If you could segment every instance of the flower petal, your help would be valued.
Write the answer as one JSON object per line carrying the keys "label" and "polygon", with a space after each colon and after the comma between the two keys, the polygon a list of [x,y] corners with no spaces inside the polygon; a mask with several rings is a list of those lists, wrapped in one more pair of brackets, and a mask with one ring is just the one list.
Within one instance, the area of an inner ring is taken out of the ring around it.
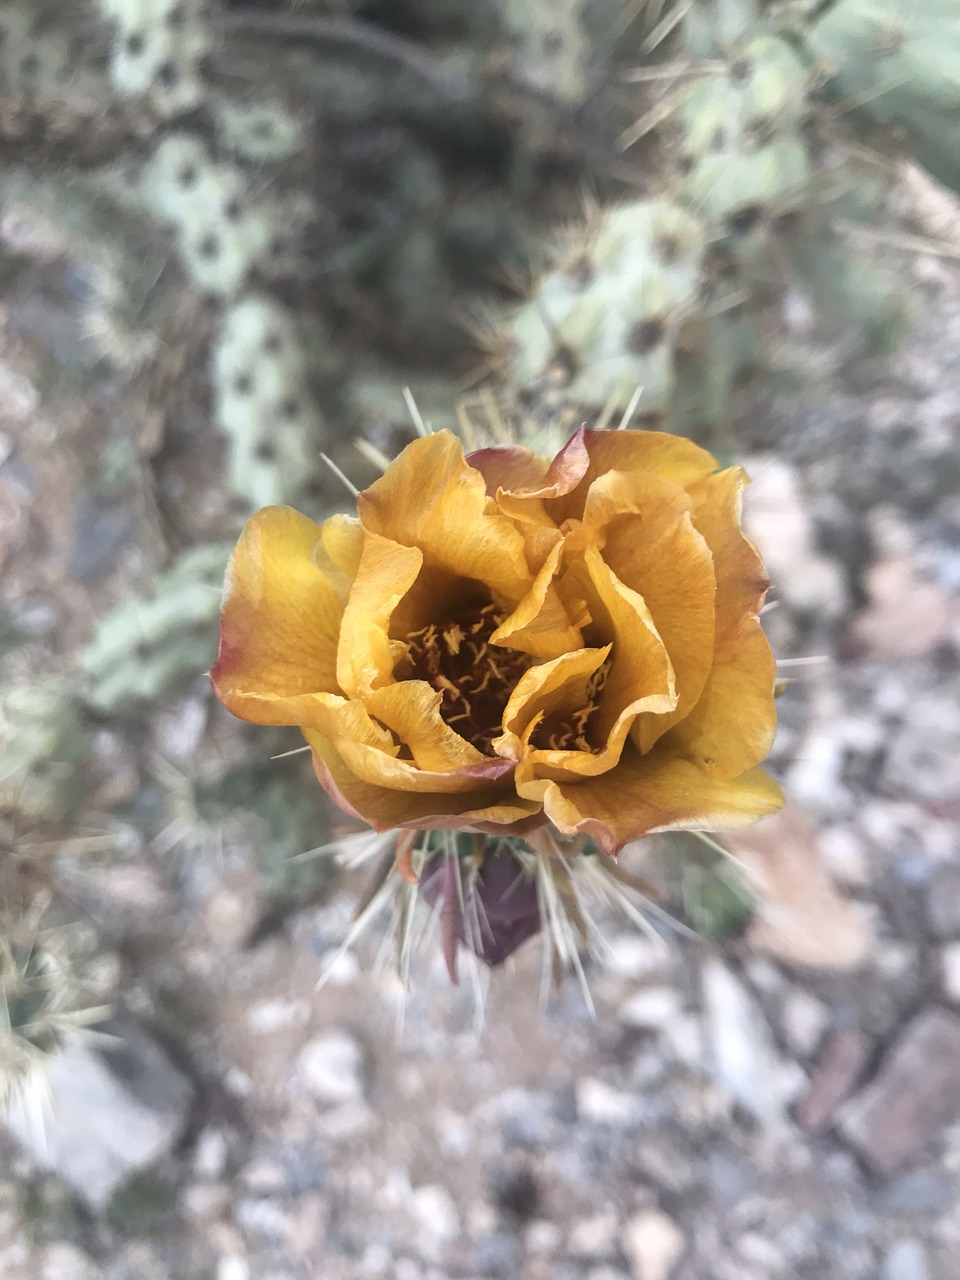
{"label": "flower petal", "polygon": [[663,746],[697,760],[703,768],[721,778],[732,778],[759,763],[769,754],[776,734],[776,714],[774,696],[776,664],[767,639],[758,621],[748,618],[743,624],[740,636],[714,665],[700,698],[689,714],[664,737]]}
{"label": "flower petal", "polygon": [[652,510],[648,515],[619,519],[608,527],[603,557],[621,582],[642,596],[674,668],[677,703],[675,710],[664,715],[640,714],[631,733],[641,750],[646,752],[674,724],[682,720],[699,699],[713,663],[715,631],[715,578],[712,557],[704,538],[695,529],[687,512],[678,519],[669,511]]}
{"label": "flower petal", "polygon": [[346,764],[333,743],[319,734],[309,734],[315,769],[322,786],[341,809],[380,831],[396,828],[431,829],[480,829],[494,831],[514,829],[516,825],[537,817],[540,808],[539,804],[518,798],[509,783],[484,783],[478,779],[474,789],[462,794],[441,794],[398,790],[360,780]]}
{"label": "flower petal", "polygon": [[315,723],[318,693],[339,693],[336,670],[336,653],[342,606],[336,587],[316,563],[325,528],[288,507],[268,507],[249,519],[228,566],[221,619],[220,650],[211,677],[218,697],[233,714],[259,724],[286,725]]}
{"label": "flower petal", "polygon": [[483,475],[488,496],[495,498],[499,489],[512,490],[535,488],[542,485],[550,465],[549,461],[525,446],[519,445],[501,445],[484,448],[466,455],[466,463]]}
{"label": "flower petal", "polygon": [[483,763],[488,758],[446,724],[440,713],[443,695],[423,680],[405,680],[376,690],[364,700],[371,715],[388,727],[409,750],[417,767],[425,771],[445,772]]}
{"label": "flower petal", "polygon": [[595,674],[610,652],[610,645],[603,648],[582,648],[531,668],[522,675],[509,700],[503,716],[504,734],[493,742],[494,750],[509,759],[519,760],[524,755],[529,738],[548,713],[576,711],[585,704],[589,678]]}
{"label": "flower petal", "polygon": [[688,716],[669,733],[670,747],[699,760],[709,770],[724,778],[734,777],[763,760],[772,746],[776,728],[775,691],[776,663],[757,617],[768,585],[763,563],[753,543],[740,531],[741,496],[747,480],[742,468],[730,468],[693,485],[689,491],[694,504],[693,519],[712,551],[717,581],[715,661],[702,695]]}
{"label": "flower petal", "polygon": [[438,567],[458,576],[483,583],[498,597],[514,605],[529,589],[530,579],[521,534],[486,495],[484,476],[465,461],[461,444],[450,432],[441,431],[417,440],[407,447],[380,478],[358,497],[358,510],[363,528],[403,545],[421,549],[425,565]]}
{"label": "flower petal", "polygon": [[558,540],[549,552],[530,589],[513,612],[491,636],[491,643],[510,647],[530,654],[541,659],[551,659],[581,647],[583,641],[581,631],[569,614],[554,584],[564,545]]}
{"label": "flower petal", "polygon": [[416,579],[422,566],[422,554],[417,548],[401,545],[377,534],[364,531],[363,547],[358,569],[342,616],[337,654],[337,677],[344,692],[350,697],[359,697],[393,681],[393,669],[403,644],[390,639],[389,628],[394,610]]}
{"label": "flower petal", "polygon": [[779,785],[759,767],[732,779],[721,779],[704,771],[695,762],[659,751],[643,756],[629,745],[616,768],[600,776],[573,783],[537,782],[519,785],[520,794],[543,802],[545,813],[561,832],[568,835],[581,833],[594,837],[607,854],[615,854],[626,842],[657,831],[692,829],[727,829],[747,825],[781,808],[784,796]]}
{"label": "flower petal", "polygon": [[581,429],[568,445],[568,450],[580,436],[588,458],[588,464],[577,484],[544,504],[558,525],[568,518],[581,518],[592,486],[600,477],[611,471],[620,471],[635,474],[650,473],[685,488],[716,470],[717,464],[713,456],[686,438],[655,431],[621,431]]}

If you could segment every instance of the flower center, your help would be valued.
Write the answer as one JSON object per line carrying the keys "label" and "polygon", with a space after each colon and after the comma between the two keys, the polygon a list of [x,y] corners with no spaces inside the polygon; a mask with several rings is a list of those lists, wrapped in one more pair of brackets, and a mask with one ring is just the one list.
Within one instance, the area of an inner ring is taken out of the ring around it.
{"label": "flower center", "polygon": [[446,723],[484,754],[493,755],[491,743],[502,733],[503,715],[512,692],[523,673],[533,664],[533,658],[526,653],[490,644],[490,637],[508,615],[491,603],[453,619],[431,624],[409,635],[406,642],[412,670],[409,678],[423,680],[442,693],[441,714]]}

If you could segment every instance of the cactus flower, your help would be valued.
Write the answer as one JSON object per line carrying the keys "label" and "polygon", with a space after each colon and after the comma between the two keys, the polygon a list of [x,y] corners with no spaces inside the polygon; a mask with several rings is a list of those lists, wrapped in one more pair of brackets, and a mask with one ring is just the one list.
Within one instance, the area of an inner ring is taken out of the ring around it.
{"label": "cactus flower", "polygon": [[657,432],[579,430],[551,462],[520,445],[490,447],[466,456],[457,437],[444,430],[415,440],[357,500],[357,516],[333,516],[321,525],[287,507],[265,507],[248,522],[227,569],[219,655],[211,677],[220,700],[237,716],[258,724],[299,726],[311,748],[319,781],[339,806],[379,831],[455,829],[520,836],[544,826],[566,837],[591,837],[608,855],[651,831],[738,827],[780,808],[781,788],[759,767],[773,741],[775,664],[757,616],[768,585],[760,556],[739,528],[743,470],[718,468],[714,457],[688,440]]}

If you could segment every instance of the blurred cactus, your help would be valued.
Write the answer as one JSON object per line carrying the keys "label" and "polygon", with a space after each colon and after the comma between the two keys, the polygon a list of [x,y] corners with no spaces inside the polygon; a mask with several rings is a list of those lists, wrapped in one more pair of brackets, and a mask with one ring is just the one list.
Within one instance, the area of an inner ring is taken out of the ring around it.
{"label": "blurred cactus", "polygon": [[826,7],[804,36],[804,45],[819,62],[830,88],[866,119],[888,130],[893,129],[904,150],[948,187],[960,192],[960,13],[954,0],[921,0],[910,6],[895,0],[837,0]]}
{"label": "blurred cactus", "polygon": [[0,927],[0,1113],[20,1090],[28,1088],[39,1075],[47,1058],[83,1027],[103,1019],[108,1011],[106,1004],[117,979],[114,963],[101,952],[94,932],[82,926],[66,925],[41,930],[38,919],[41,910],[33,910],[6,930]]}
{"label": "blurred cactus", "polygon": [[75,815],[83,801],[83,791],[77,768],[87,750],[89,738],[73,688],[67,681],[54,678],[35,684],[26,684],[6,692],[0,741],[0,805],[29,821],[63,822]]}
{"label": "blurred cactus", "polygon": [[84,657],[85,698],[96,710],[113,714],[129,714],[145,703],[158,700],[212,665],[216,646],[216,620],[219,612],[220,592],[230,547],[213,544],[189,550],[160,578],[151,596],[123,603],[102,620]]}
{"label": "blurred cactus", "polygon": [[612,399],[617,407],[624,408],[639,385],[643,388],[643,409],[666,410],[674,382],[673,344],[685,315],[695,301],[706,236],[700,223],[683,209],[660,202],[636,202],[599,213],[566,247],[556,267],[542,279],[534,296],[517,310],[496,341],[503,351],[511,385],[519,393],[535,391],[542,395],[552,381],[562,381],[571,402],[599,406]]}

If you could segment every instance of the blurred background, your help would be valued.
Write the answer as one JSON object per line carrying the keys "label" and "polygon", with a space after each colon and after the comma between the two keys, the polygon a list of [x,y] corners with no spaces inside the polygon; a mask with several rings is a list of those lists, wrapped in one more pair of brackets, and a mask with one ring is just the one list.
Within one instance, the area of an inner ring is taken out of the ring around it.
{"label": "blurred background", "polygon": [[[0,1269],[4,1280],[513,1280],[953,1280],[960,1237],[960,9],[950,0],[396,0],[8,0],[0,4],[0,1100]],[[586,422],[673,429],[751,471],[746,522],[775,583],[765,620],[785,678],[773,767],[791,797],[787,811],[717,849],[685,836],[626,853],[662,895],[646,926],[600,906],[607,946],[544,1002],[535,942],[477,992],[453,987],[429,950],[405,992],[374,939],[339,957],[361,885],[319,848],[351,830],[314,783],[293,731],[248,730],[220,708],[208,687],[226,555],[250,512],[287,502],[318,518],[351,502],[337,469],[362,488],[414,433],[410,404],[430,425],[459,427],[468,443],[518,432],[533,444]]]}

